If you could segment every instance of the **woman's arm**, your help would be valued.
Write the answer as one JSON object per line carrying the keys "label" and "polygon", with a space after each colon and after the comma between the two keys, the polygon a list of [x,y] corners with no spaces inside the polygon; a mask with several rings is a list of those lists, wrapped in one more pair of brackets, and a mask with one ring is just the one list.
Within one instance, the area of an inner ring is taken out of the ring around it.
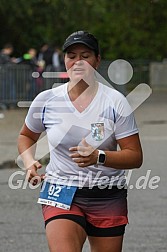
{"label": "woman's arm", "polygon": [[116,151],[105,151],[106,155],[106,160],[104,165],[110,167],[117,169],[129,169],[138,168],[142,165],[143,159],[142,149],[141,146],[138,133],[121,139],[117,140],[118,145],[120,146],[120,150]]}
{"label": "woman's arm", "polygon": [[[105,151],[106,157],[105,161],[104,166],[111,167],[117,169],[128,169],[139,168],[142,164],[143,159],[142,150],[138,134],[136,134],[117,140],[118,145],[120,146],[120,150],[114,151]],[[73,160],[73,161],[77,163],[79,167],[86,167],[90,165],[94,165],[97,163],[98,155],[98,149],[93,150],[93,147],[87,144],[85,140],[82,141],[83,146],[74,147],[70,148],[70,152],[74,152],[70,155]]]}
{"label": "woman's arm", "polygon": [[43,175],[39,175],[37,172],[37,169],[41,168],[42,166],[39,162],[35,160],[35,157],[36,143],[39,138],[41,134],[42,133],[37,133],[33,132],[24,124],[20,132],[18,139],[18,150],[23,161],[26,170],[30,170],[28,178],[29,182],[34,176],[40,177],[40,179],[43,179]]}

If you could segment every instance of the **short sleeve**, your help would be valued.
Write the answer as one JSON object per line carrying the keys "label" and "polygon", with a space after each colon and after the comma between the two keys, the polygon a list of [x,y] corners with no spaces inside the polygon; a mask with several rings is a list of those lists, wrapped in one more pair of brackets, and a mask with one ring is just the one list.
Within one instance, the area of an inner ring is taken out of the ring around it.
{"label": "short sleeve", "polygon": [[121,98],[117,104],[116,108],[114,109],[115,117],[115,123],[114,127],[115,135],[116,139],[120,139],[135,134],[139,132],[138,129],[134,115],[133,111],[126,98],[127,97],[121,96]]}
{"label": "short sleeve", "polygon": [[28,128],[32,131],[36,133],[40,133],[44,131],[45,131],[45,127],[43,123],[43,119],[45,111],[45,96],[43,92],[42,92],[34,99],[28,111],[27,115],[25,119],[25,123]]}

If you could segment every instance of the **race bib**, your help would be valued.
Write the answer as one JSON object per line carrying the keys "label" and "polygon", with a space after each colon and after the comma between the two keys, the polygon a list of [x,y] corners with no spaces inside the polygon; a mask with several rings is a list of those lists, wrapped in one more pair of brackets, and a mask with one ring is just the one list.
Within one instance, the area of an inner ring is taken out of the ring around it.
{"label": "race bib", "polygon": [[46,205],[55,206],[64,209],[68,210],[70,209],[73,198],[77,189],[77,187],[73,186],[69,186],[53,184],[48,182],[44,181],[40,193],[37,203],[38,203]]}

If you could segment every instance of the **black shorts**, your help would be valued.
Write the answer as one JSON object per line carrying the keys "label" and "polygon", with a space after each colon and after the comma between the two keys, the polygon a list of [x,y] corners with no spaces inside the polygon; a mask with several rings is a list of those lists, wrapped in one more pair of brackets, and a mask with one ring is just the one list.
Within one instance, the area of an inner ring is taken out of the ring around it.
{"label": "black shorts", "polygon": [[128,222],[127,211],[127,189],[119,189],[116,187],[101,189],[94,187],[91,189],[85,187],[81,189],[77,189],[76,193],[73,200],[70,210],[66,210],[51,206],[44,205],[42,207],[45,224],[46,225],[51,221],[57,219],[68,219],[73,221],[77,223],[82,226],[85,230],[88,236],[105,237],[110,237],[119,236],[123,235],[125,231],[125,227]]}

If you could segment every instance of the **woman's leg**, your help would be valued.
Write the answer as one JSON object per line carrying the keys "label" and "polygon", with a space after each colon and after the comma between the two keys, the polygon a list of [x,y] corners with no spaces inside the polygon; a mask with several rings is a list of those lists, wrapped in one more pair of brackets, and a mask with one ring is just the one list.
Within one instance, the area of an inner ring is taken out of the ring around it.
{"label": "woman's leg", "polygon": [[86,233],[84,229],[78,224],[75,222],[71,220],[65,219],[57,219],[50,221],[46,226],[46,234],[50,251],[51,252],[77,252],[81,252],[82,250],[83,245],[86,239]]}
{"label": "woman's leg", "polygon": [[90,243],[91,251],[92,252],[121,252],[122,250],[123,236],[109,237],[91,237],[89,236],[88,238]]}

